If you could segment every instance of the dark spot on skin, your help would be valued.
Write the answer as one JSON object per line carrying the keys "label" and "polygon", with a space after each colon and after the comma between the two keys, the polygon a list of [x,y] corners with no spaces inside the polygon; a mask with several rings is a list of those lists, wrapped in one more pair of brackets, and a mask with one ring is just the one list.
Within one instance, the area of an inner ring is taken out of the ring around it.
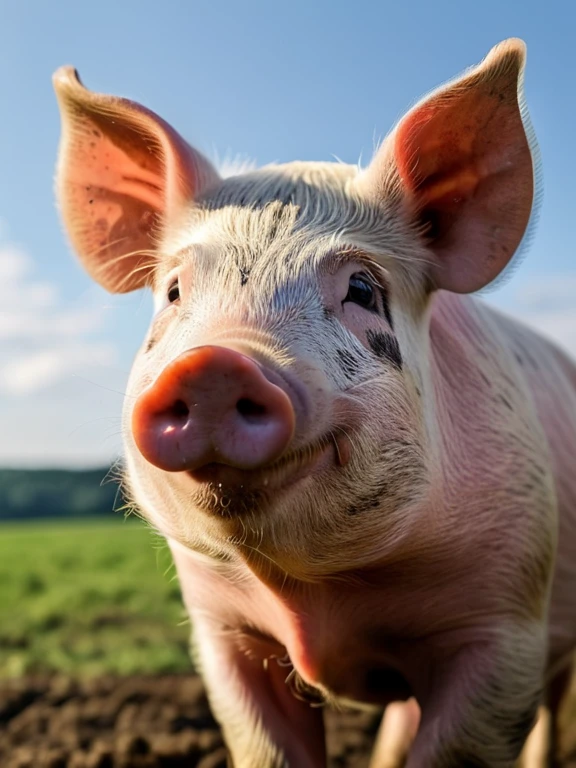
{"label": "dark spot on skin", "polygon": [[98,130],[94,129],[92,130],[92,134],[96,137],[100,138],[101,136],[100,132]]}
{"label": "dark spot on skin", "polygon": [[236,251],[233,254],[234,262],[239,271],[240,275],[240,283],[241,287],[245,286],[248,280],[251,270],[249,266],[247,266],[240,252]]}
{"label": "dark spot on skin", "polygon": [[360,367],[359,361],[354,356],[354,355],[347,350],[343,349],[338,349],[336,353],[339,360],[340,366],[348,378],[353,379],[358,374]]}
{"label": "dark spot on skin", "polygon": [[399,482],[398,478],[387,478],[382,477],[370,493],[364,495],[357,499],[356,503],[347,510],[348,515],[353,516],[379,509],[386,503],[401,503],[410,492],[403,478]]}
{"label": "dark spot on skin", "polygon": [[387,360],[392,363],[395,368],[402,371],[403,362],[399,346],[395,337],[389,334],[383,333],[379,331],[370,330],[367,331],[367,340],[370,347],[374,354],[379,358],[383,360]]}
{"label": "dark spot on skin", "polygon": [[499,395],[499,398],[504,405],[510,410],[513,411],[513,407],[507,398],[502,395]]}
{"label": "dark spot on skin", "polygon": [[242,267],[239,267],[240,275],[240,283],[242,287],[247,283],[250,272],[250,270]]}
{"label": "dark spot on skin", "polygon": [[490,385],[490,381],[488,377],[480,370],[478,372],[480,377],[485,384],[489,386]]}
{"label": "dark spot on skin", "polygon": [[334,311],[330,308],[323,305],[322,309],[324,317],[329,320],[333,319],[334,315]]}
{"label": "dark spot on skin", "polygon": [[156,337],[152,336],[148,339],[148,341],[145,348],[145,353],[148,353],[156,344],[158,340]]}
{"label": "dark spot on skin", "polygon": [[282,215],[280,210],[276,210],[274,217],[270,223],[268,233],[269,241],[273,242],[277,236],[278,230],[282,220]]}
{"label": "dark spot on skin", "polygon": [[95,200],[91,199],[87,202],[89,202],[89,204],[93,204],[94,201]]}
{"label": "dark spot on skin", "polygon": [[417,449],[409,442],[402,440],[395,440],[388,443],[383,447],[379,459],[381,468],[378,474],[378,481],[372,485],[368,490],[358,496],[353,504],[345,510],[349,517],[368,513],[378,510],[397,509],[414,501],[421,494],[423,471],[422,459]]}
{"label": "dark spot on skin", "polygon": [[517,352],[514,353],[514,354],[517,361],[521,366],[524,366],[524,361],[522,356]]}
{"label": "dark spot on skin", "polygon": [[372,495],[361,498],[358,502],[347,509],[347,514],[350,516],[354,516],[363,514],[372,510],[377,509],[381,506],[383,498],[386,494],[387,489],[386,485],[383,481],[379,488]]}

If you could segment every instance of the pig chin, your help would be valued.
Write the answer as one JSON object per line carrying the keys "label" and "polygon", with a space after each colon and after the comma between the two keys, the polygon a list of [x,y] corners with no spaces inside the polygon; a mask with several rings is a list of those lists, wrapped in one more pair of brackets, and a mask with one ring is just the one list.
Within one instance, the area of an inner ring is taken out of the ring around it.
{"label": "pig chin", "polygon": [[202,512],[223,517],[234,517],[250,515],[260,516],[270,511],[288,491],[293,494],[299,485],[342,463],[345,452],[342,442],[326,436],[312,444],[288,454],[270,465],[254,470],[246,470],[221,464],[212,463],[193,471],[180,474],[182,492],[186,493],[187,501]]}
{"label": "pig chin", "polygon": [[188,502],[196,509],[207,514],[223,518],[234,518],[263,514],[272,505],[272,500],[267,492],[255,490],[241,489],[229,490],[221,487],[215,483],[201,483],[187,497]]}

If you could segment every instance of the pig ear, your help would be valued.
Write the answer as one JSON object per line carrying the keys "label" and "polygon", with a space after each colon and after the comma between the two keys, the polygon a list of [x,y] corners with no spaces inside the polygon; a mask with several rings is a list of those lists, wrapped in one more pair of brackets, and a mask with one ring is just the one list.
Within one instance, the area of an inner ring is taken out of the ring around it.
{"label": "pig ear", "polygon": [[402,200],[412,218],[421,224],[433,255],[429,276],[433,286],[461,293],[473,292],[487,285],[505,268],[521,242],[530,218],[534,187],[534,176],[531,152],[523,120],[528,121],[524,108],[522,94],[525,46],[521,40],[510,39],[494,47],[483,62],[456,80],[434,92],[413,108],[400,122],[384,143],[366,172],[367,180],[377,194],[384,194],[392,179],[397,190],[399,180]]}
{"label": "pig ear", "polygon": [[157,257],[156,250],[164,230],[182,207],[207,188],[218,183],[218,174],[208,161],[190,146],[163,120],[139,104],[124,99],[93,93],[84,88],[73,67],[63,67],[54,74],[54,84],[62,116],[62,132],[56,183],[58,200],[67,232],[86,269],[94,279],[111,292],[125,292],[141,287],[150,281]]}

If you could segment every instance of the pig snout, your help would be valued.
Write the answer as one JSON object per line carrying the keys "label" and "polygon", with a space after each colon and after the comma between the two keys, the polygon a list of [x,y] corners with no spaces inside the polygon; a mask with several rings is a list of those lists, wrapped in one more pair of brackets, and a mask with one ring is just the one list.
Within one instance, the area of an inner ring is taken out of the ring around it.
{"label": "pig snout", "polygon": [[295,414],[289,395],[267,378],[263,370],[254,360],[232,349],[215,346],[204,346],[189,350],[170,363],[152,384],[137,398],[132,417],[132,429],[137,448],[150,463],[166,471],[193,471],[214,463],[245,469],[257,469],[277,459],[289,445],[294,432]]}

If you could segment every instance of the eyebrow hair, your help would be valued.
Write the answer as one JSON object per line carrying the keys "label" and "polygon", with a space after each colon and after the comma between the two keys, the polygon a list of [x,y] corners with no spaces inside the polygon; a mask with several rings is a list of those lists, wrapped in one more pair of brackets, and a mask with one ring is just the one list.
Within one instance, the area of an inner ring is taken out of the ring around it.
{"label": "eyebrow hair", "polygon": [[165,273],[183,264],[186,256],[190,252],[190,247],[188,246],[183,248],[174,254],[172,254],[162,263],[163,269]]}
{"label": "eyebrow hair", "polygon": [[154,271],[153,287],[155,290],[167,274],[174,269],[183,265],[187,255],[190,251],[190,246],[186,246],[175,253],[165,256],[164,257],[161,253],[157,259],[156,269]]}
{"label": "eyebrow hair", "polygon": [[339,268],[343,264],[353,260],[362,261],[362,252],[358,249],[352,246],[344,246],[330,249],[318,257],[320,269],[333,275]]}
{"label": "eyebrow hair", "polygon": [[[372,272],[378,272],[388,279],[388,271],[374,258],[370,254],[356,246],[345,246],[335,248],[328,251],[320,257],[320,268],[332,274],[343,264],[352,261],[357,261],[364,267]],[[375,279],[375,282],[381,287],[380,283]]]}

